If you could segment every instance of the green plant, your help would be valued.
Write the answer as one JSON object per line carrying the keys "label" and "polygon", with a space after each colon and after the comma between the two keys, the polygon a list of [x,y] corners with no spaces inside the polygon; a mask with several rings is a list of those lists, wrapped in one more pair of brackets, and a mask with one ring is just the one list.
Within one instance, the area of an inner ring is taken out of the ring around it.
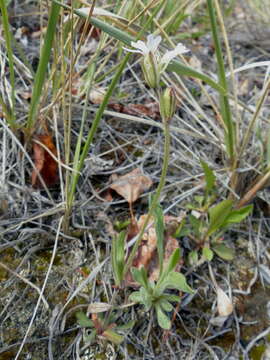
{"label": "green plant", "polygon": [[218,195],[215,184],[216,182],[216,178],[214,173],[206,163],[202,161],[201,163],[204,171],[205,181],[205,191],[203,196],[196,196],[193,203],[186,205],[192,211],[188,217],[188,222],[183,225],[177,231],[175,235],[177,237],[187,235],[195,242],[196,246],[195,250],[191,251],[189,255],[190,264],[194,265],[198,264],[199,260],[198,251],[202,250],[202,261],[206,260],[211,261],[215,253],[220,257],[226,260],[231,260],[233,257],[233,250],[222,243],[222,236],[226,230],[234,224],[242,222],[251,212],[254,206],[250,205],[246,206],[239,209],[235,207],[234,200],[228,199],[216,203]]}
{"label": "green plant", "polygon": [[[146,269],[142,266],[141,268],[131,268],[131,273],[135,282],[137,282],[140,286],[139,291],[134,291],[129,297],[131,301],[145,305],[145,310],[148,311],[155,309],[157,317],[158,323],[163,329],[169,329],[171,325],[170,319],[168,317],[165,312],[168,312],[173,310],[172,302],[180,302],[180,297],[173,294],[166,293],[167,288],[190,293],[194,292],[187,283],[184,275],[174,270],[180,261],[180,248],[176,249],[169,258],[168,262],[164,267],[164,225],[163,212],[159,204],[155,209],[154,213],[155,223],[155,228],[157,240],[157,247],[159,270],[159,277],[157,282],[150,281],[147,277]],[[125,252],[124,254],[126,232],[122,231],[117,238],[113,239],[112,252],[112,264],[115,282],[117,286],[121,285],[125,276],[124,270],[125,264]]]}
{"label": "green plant", "polygon": [[56,28],[61,7],[57,4],[53,2],[51,6],[48,22],[47,30],[44,41],[44,44],[42,49],[37,71],[35,75],[33,90],[27,122],[27,128],[30,133],[33,131],[33,126],[37,118],[37,113],[41,95],[42,91],[46,78],[47,69],[53,45],[53,42],[56,31]]}
{"label": "green plant", "polygon": [[10,77],[11,91],[11,104],[7,105],[2,97],[0,97],[0,103],[6,115],[7,120],[10,126],[14,127],[15,123],[15,76],[14,65],[12,45],[11,42],[12,42],[8,19],[8,14],[7,7],[9,2],[4,0],[0,0],[0,7],[1,11],[2,19],[4,34],[7,50]]}
{"label": "green plant", "polygon": [[130,329],[134,326],[134,321],[130,321],[124,325],[117,325],[116,322],[119,318],[118,314],[114,312],[110,312],[108,317],[107,315],[102,313],[97,314],[93,314],[92,321],[83,311],[76,312],[77,323],[83,328],[88,328],[91,330],[90,334],[85,334],[84,339],[85,342],[90,344],[98,338],[107,340],[117,345],[121,344],[124,340],[124,336],[120,335],[117,331],[126,331]]}
{"label": "green plant", "polygon": [[174,307],[171,303],[180,301],[180,297],[173,294],[166,293],[167,289],[179,290],[188,293],[192,293],[193,291],[187,283],[184,275],[174,270],[180,259],[180,250],[177,248],[171,256],[167,265],[161,273],[157,282],[155,283],[148,280],[146,271],[144,267],[138,268],[132,268],[131,270],[134,280],[141,286],[139,291],[135,291],[129,296],[130,300],[144,305],[146,312],[153,308],[154,308],[156,313],[159,326],[165,329],[170,329],[172,323],[166,313],[172,311]]}

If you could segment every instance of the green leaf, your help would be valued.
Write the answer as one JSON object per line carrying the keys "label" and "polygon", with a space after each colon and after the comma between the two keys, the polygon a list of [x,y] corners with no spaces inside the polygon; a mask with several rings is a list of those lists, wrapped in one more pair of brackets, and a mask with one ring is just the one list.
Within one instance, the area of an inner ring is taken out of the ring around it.
{"label": "green leaf", "polygon": [[125,244],[126,233],[127,232],[123,231],[117,236],[119,237],[114,237],[112,243],[112,264],[115,281],[115,285],[119,286],[123,280],[124,261],[125,255],[125,250],[124,252]]}
{"label": "green leaf", "polygon": [[197,219],[194,215],[190,214],[189,216],[189,220],[193,231],[195,233],[196,237],[200,237],[202,224],[201,220]]}
{"label": "green leaf", "polygon": [[1,20],[1,27],[3,34],[4,40],[4,44],[6,48],[8,57],[9,73],[9,81],[11,89],[11,108],[8,107],[1,95],[1,105],[7,116],[7,120],[9,124],[13,127],[15,124],[15,111],[16,93],[15,78],[14,61],[13,57],[14,55],[12,47],[12,38],[11,31],[9,23],[9,16],[7,8],[8,4],[7,1],[0,0]]}
{"label": "green leaf", "polygon": [[169,312],[173,310],[173,307],[171,303],[165,299],[163,298],[161,298],[158,303],[164,311]]}
{"label": "green leaf", "polygon": [[85,337],[83,337],[85,342],[89,344],[92,344],[95,340],[97,335],[97,331],[98,330],[94,329],[90,332],[91,333],[83,336]]}
{"label": "green leaf", "polygon": [[92,321],[92,320],[89,319],[84,312],[80,311],[79,311],[75,313],[75,315],[77,319],[78,324],[82,327],[93,327],[94,325]]}
{"label": "green leaf", "polygon": [[179,296],[171,294],[163,294],[163,296],[162,297],[167,300],[171,302],[180,302],[181,298]]}
{"label": "green leaf", "polygon": [[171,322],[169,318],[165,314],[159,306],[158,305],[154,308],[156,309],[157,318],[159,326],[164,329],[169,330],[171,327]]}
{"label": "green leaf", "polygon": [[198,252],[196,251],[193,251],[189,252],[188,256],[188,260],[190,265],[193,266],[197,265],[198,261]]}
{"label": "green leaf", "polygon": [[52,2],[49,16],[48,21],[47,29],[45,37],[43,44],[44,44],[42,49],[37,71],[35,77],[31,100],[30,107],[28,114],[27,125],[28,130],[32,130],[33,125],[37,118],[37,114],[38,108],[40,104],[40,99],[46,78],[48,64],[50,59],[51,52],[53,45],[53,40],[56,33],[57,33],[56,28],[60,11],[60,7],[58,3]]}
{"label": "green leaf", "polygon": [[157,247],[159,263],[160,274],[162,273],[163,269],[164,249],[164,224],[163,211],[160,205],[158,205],[155,209],[154,216],[155,214],[155,227],[157,239]]}
{"label": "green leaf", "polygon": [[204,196],[198,195],[196,196],[194,196],[194,200],[198,203],[201,208],[202,204],[203,206]]}
{"label": "green leaf", "polygon": [[186,224],[186,219],[184,218],[180,223],[177,228],[174,234],[173,233],[173,237],[178,238],[188,235],[191,231],[189,227],[190,226],[185,226]]}
{"label": "green leaf", "polygon": [[212,250],[221,258],[228,261],[233,260],[234,256],[234,250],[222,244],[217,244],[212,246]]}
{"label": "green leaf", "polygon": [[232,210],[228,216],[227,216],[225,221],[223,225],[224,226],[235,223],[238,223],[245,219],[252,211],[253,209],[253,205],[248,205],[248,206],[240,208],[241,209]]}
{"label": "green leaf", "polygon": [[192,77],[197,78],[205,82],[212,87],[218,91],[222,94],[226,93],[225,89],[219,84],[214,81],[209,77],[206,75],[195,70],[190,67],[186,66],[183,64],[175,60],[172,60],[169,64],[166,70],[169,71],[175,72],[180,75],[183,76],[188,76]]}
{"label": "green leaf", "polygon": [[105,330],[102,334],[103,338],[104,337],[113,343],[117,345],[120,345],[124,340],[124,336],[122,336],[111,330]]}
{"label": "green leaf", "polygon": [[214,255],[212,250],[208,247],[204,247],[202,250],[202,253],[204,257],[207,261],[211,261],[212,260]]}
{"label": "green leaf", "polygon": [[150,309],[152,306],[153,305],[151,293],[150,295],[147,290],[145,289],[147,288],[141,287],[140,290],[141,302],[145,307],[146,311],[150,310]]}
{"label": "green leaf", "polygon": [[184,275],[178,272],[171,272],[168,276],[166,282],[167,280],[167,288],[171,288],[186,292],[187,293],[194,293],[193,289],[187,284],[186,279]]}
{"label": "green leaf", "polygon": [[134,280],[147,289],[148,289],[148,281],[146,271],[144,267],[143,266],[139,269],[135,268],[136,267],[131,268],[131,272]]}
{"label": "green leaf", "polygon": [[209,167],[207,163],[202,160],[201,159],[201,164],[204,172],[206,184],[206,188],[207,192],[211,192],[213,189],[215,185],[216,178],[214,173],[213,170]]}
{"label": "green leaf", "polygon": [[129,218],[128,220],[122,221],[115,221],[113,225],[115,230],[118,232],[122,231],[123,230],[127,229],[128,225],[132,222],[131,221]]}
{"label": "green leaf", "polygon": [[136,320],[131,320],[129,321],[125,324],[117,326],[116,329],[119,330],[129,330],[133,328],[136,322]]}
{"label": "green leaf", "polygon": [[146,310],[148,311],[152,306],[152,298],[151,296],[144,287],[141,287],[139,291],[136,291],[131,294],[130,293],[129,300],[131,301],[142,304],[144,305]]}
{"label": "green leaf", "polygon": [[209,215],[210,219],[209,228],[207,234],[209,236],[214,232],[221,228],[225,220],[231,211],[232,210],[233,202],[232,200],[227,199],[210,208],[209,211]]}
{"label": "green leaf", "polygon": [[157,289],[160,285],[171,271],[175,269],[176,265],[179,263],[180,257],[180,249],[178,248],[176,249],[175,249],[173,253],[170,257],[167,265],[160,277],[157,283],[157,285],[156,287]]}
{"label": "green leaf", "polygon": [[140,291],[136,291],[132,292],[129,296],[129,300],[136,303],[143,303],[143,299],[142,299]]}

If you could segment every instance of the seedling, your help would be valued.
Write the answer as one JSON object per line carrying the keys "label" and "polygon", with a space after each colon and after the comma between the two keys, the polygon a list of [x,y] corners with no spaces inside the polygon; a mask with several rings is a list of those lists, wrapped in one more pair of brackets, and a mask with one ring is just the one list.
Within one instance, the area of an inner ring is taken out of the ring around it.
{"label": "seedling", "polygon": [[103,313],[96,314],[92,314],[91,320],[84,312],[80,311],[76,313],[77,323],[83,328],[89,328],[91,334],[86,334],[84,338],[85,342],[92,344],[96,339],[104,339],[118,345],[122,343],[125,337],[117,333],[120,330],[128,330],[132,328],[134,324],[134,321],[131,321],[121,326],[116,325],[117,318],[117,314],[112,312],[107,318]]}
{"label": "seedling", "polygon": [[[196,243],[196,249],[189,254],[189,260],[191,265],[195,265],[204,260],[211,261],[215,253],[220,257],[226,260],[232,260],[234,255],[233,250],[222,243],[222,237],[225,231],[233,224],[239,223],[247,217],[251,212],[254,206],[250,205],[237,209],[234,206],[234,201],[230,199],[223,200],[214,205],[216,199],[217,191],[215,186],[216,180],[215,174],[206,163],[202,162],[205,178],[205,189],[204,196],[195,197],[195,203],[189,204],[187,207],[192,210],[189,216],[189,222],[182,227],[175,235],[177,237],[186,235]],[[200,261],[198,253],[200,249],[202,253],[202,258]]]}
{"label": "seedling", "polygon": [[155,283],[148,280],[146,271],[144,267],[139,268],[141,269],[133,268],[131,270],[134,280],[141,286],[139,291],[134,292],[129,296],[130,300],[144,305],[146,311],[150,311],[153,307],[156,313],[159,326],[168,330],[171,326],[171,321],[166,313],[172,311],[174,307],[173,308],[172,302],[180,302],[180,297],[176,295],[167,293],[166,289],[172,289],[190,293],[194,292],[187,283],[184,275],[174,270],[179,262],[180,256],[180,250],[177,248],[171,256],[167,265],[160,275],[159,280]]}

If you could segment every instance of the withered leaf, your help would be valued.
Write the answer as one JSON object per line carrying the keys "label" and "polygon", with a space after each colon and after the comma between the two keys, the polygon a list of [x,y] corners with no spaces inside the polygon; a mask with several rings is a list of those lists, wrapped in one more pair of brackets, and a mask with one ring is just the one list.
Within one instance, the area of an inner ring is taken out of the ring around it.
{"label": "withered leaf", "polygon": [[33,142],[33,156],[35,167],[32,172],[32,176],[31,183],[32,181],[32,186],[37,187],[42,187],[38,174],[43,178],[44,182],[47,186],[51,186],[55,184],[58,180],[58,164],[51,155],[45,148],[47,148],[53,155],[57,156],[57,152],[53,140],[52,136],[48,134],[44,135],[36,135],[35,139],[42,143],[44,147],[37,143]]}
{"label": "withered leaf", "polygon": [[152,181],[150,177],[143,174],[140,168],[137,168],[129,173],[122,176],[119,176],[115,174],[112,175],[112,179],[113,183],[110,186],[110,188],[117,192],[120,195],[130,204],[136,201],[142,193],[149,189],[152,185]]}
{"label": "withered leaf", "polygon": [[132,104],[124,105],[117,103],[112,103],[107,106],[118,112],[127,114],[131,115],[142,116],[146,116],[150,117],[155,120],[160,119],[159,106],[157,102],[152,102],[148,104]]}
{"label": "withered leaf", "polygon": [[218,287],[217,290],[217,307],[219,316],[229,316],[233,311],[233,305],[231,300],[228,296],[222,289]]}
{"label": "withered leaf", "polygon": [[[148,230],[143,234],[142,242],[138,249],[137,253],[133,261],[132,266],[139,268],[144,266],[148,273],[148,277],[150,281],[157,281],[159,276],[159,268],[157,250],[157,237],[155,229],[154,224],[148,228]],[[179,223],[183,220],[184,214],[177,217],[166,215],[164,217],[165,226],[166,230],[164,236],[164,250],[165,248],[163,265],[165,268],[172,253],[179,247],[178,241],[172,235],[172,227],[174,228],[176,224],[181,224]],[[143,225],[147,216],[148,215],[142,215],[139,219],[137,224],[138,234]],[[130,273],[128,273],[126,279],[126,283],[131,286],[136,286],[137,284],[133,280]],[[154,222],[153,217],[150,221],[150,224]]]}

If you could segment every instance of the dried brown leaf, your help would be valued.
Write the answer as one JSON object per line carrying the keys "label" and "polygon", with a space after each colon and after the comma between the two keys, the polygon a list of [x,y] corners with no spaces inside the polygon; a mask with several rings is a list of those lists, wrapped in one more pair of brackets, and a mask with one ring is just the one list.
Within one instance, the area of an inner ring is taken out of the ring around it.
{"label": "dried brown leaf", "polygon": [[[142,242],[133,261],[132,266],[139,268],[144,266],[148,274],[149,280],[153,281],[157,281],[159,276],[159,268],[157,252],[157,238],[154,224],[148,228],[148,230],[143,234]],[[180,223],[183,220],[184,214],[178,217],[168,216],[164,216],[165,228],[165,244],[164,261],[163,266],[166,266],[170,257],[175,250],[179,248],[179,244],[177,240],[171,235],[174,233],[175,229]],[[147,216],[148,215],[142,215],[138,221],[137,225],[138,229],[138,234],[143,225]],[[138,286],[132,279],[131,274],[128,274],[126,278],[126,283],[131,286]],[[154,219],[152,218],[149,223],[154,222]]]}
{"label": "dried brown leaf", "polygon": [[232,313],[233,309],[233,305],[232,302],[228,296],[222,289],[218,287],[217,290],[217,308],[219,316],[228,316]]}
{"label": "dried brown leaf", "polygon": [[152,185],[152,181],[150,177],[143,174],[141,169],[137,168],[129,173],[122,176],[115,175],[117,174],[112,175],[112,179],[113,183],[110,186],[110,188],[117,192],[120,195],[130,204],[136,201],[142,193],[148,190]]}
{"label": "dried brown leaf", "polygon": [[[38,177],[38,172],[43,179],[45,184],[48,186],[54,185],[58,180],[58,164],[48,151],[44,147],[39,144],[34,142],[33,145],[33,156],[35,165],[35,169],[33,169],[32,176],[32,186],[37,187],[43,187]],[[48,134],[44,135],[38,135],[34,138],[42,143],[52,154],[56,156],[57,152],[51,135]]]}
{"label": "dried brown leaf", "polygon": [[158,103],[156,102],[150,102],[152,103],[141,105],[143,104],[132,104],[124,105],[117,103],[112,103],[108,105],[109,107],[118,112],[127,114],[132,115],[141,116],[145,116],[153,118],[155,120],[160,118],[159,107]]}

